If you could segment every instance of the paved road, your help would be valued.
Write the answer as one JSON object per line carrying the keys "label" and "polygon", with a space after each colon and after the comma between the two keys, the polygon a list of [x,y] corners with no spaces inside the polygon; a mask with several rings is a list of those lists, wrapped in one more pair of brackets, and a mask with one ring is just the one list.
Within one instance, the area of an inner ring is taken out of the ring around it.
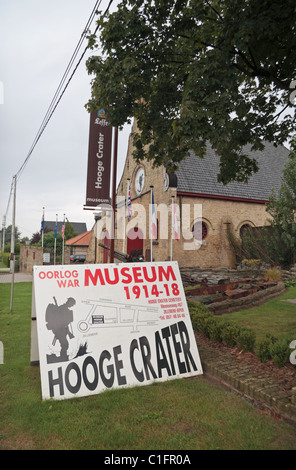
{"label": "paved road", "polygon": [[[33,276],[32,274],[20,273],[15,273],[14,278],[14,282],[32,282]],[[0,271],[0,283],[10,283],[12,280],[12,274],[8,273],[4,271]]]}

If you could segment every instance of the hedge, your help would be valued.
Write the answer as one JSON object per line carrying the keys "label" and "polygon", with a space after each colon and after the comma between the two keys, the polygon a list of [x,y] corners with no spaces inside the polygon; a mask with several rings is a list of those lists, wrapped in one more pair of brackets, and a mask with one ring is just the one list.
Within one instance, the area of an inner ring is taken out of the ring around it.
{"label": "hedge", "polygon": [[[223,318],[214,316],[204,304],[195,302],[188,301],[188,306],[194,330],[202,334],[209,339],[215,342],[221,342],[229,347],[236,346],[246,352],[254,352],[255,349],[256,337],[255,331],[250,328],[241,326],[231,322],[225,321]],[[268,333],[265,338],[257,343],[256,354],[261,363],[271,359],[279,367],[283,367],[289,359],[289,355],[291,351],[289,346],[290,342],[286,339],[279,339]]]}

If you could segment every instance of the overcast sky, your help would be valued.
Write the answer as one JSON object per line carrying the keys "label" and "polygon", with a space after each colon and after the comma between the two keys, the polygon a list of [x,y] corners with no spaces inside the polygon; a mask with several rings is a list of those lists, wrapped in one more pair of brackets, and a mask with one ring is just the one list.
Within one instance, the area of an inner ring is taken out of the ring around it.
{"label": "overcast sky", "polygon": [[[0,100],[0,224],[5,216],[13,176],[19,171],[27,156],[75,49],[96,3],[96,0],[52,0],[48,3],[44,0],[0,0],[0,85],[3,84],[4,103]],[[91,89],[90,85],[91,77],[87,73],[85,64],[88,54],[86,54],[68,87],[17,182],[16,213],[16,224],[22,236],[30,237],[34,233],[40,230],[42,208],[45,207],[45,220],[55,220],[57,214],[62,221],[64,212],[70,222],[85,222],[89,231],[94,224],[94,212],[82,209],[85,203],[89,129],[89,115],[84,106],[90,97]],[[126,154],[130,126],[119,134],[117,181],[121,175]],[[7,214],[6,227],[12,223],[12,201]],[[75,67],[87,43],[84,41],[74,63]],[[104,12],[110,0],[102,0],[100,8]],[[95,20],[90,28],[93,33],[95,27]]]}

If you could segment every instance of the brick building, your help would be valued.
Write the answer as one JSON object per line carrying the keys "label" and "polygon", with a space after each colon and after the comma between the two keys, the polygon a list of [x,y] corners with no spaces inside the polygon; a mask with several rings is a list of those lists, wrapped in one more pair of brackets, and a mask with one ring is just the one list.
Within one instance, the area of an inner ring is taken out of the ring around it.
{"label": "brick building", "polygon": [[91,231],[86,231],[88,232],[83,233],[72,238],[66,241],[66,246],[70,248],[71,252],[72,255],[81,254],[86,255],[89,247],[91,236]]}
{"label": "brick building", "polygon": [[[202,268],[234,267],[234,257],[228,241],[227,231],[230,227],[232,232],[239,240],[242,227],[246,225],[253,226],[269,225],[266,204],[273,187],[277,192],[280,187],[282,169],[288,158],[289,151],[283,146],[276,147],[268,142],[263,151],[248,152],[249,156],[256,159],[259,165],[259,171],[250,178],[248,184],[233,182],[225,186],[217,181],[217,175],[219,171],[219,158],[209,145],[205,158],[201,159],[193,154],[181,162],[175,174],[168,175],[163,167],[153,168],[152,163],[147,161],[137,164],[132,155],[132,141],[130,137],[124,169],[117,190],[117,197],[123,201],[118,203],[116,225],[115,249],[128,254],[133,250],[141,250],[146,261],[150,261],[151,253],[149,206],[151,202],[151,184],[153,188],[154,202],[159,210],[157,214],[157,238],[152,245],[152,258],[156,261],[163,261],[171,259],[177,260],[180,266],[198,266]],[[87,261],[94,262],[94,255],[97,262],[108,262],[108,250],[95,245],[94,229]],[[171,214],[170,210],[172,199],[176,206],[178,215],[180,239],[171,241]],[[133,216],[128,223],[124,216],[128,181],[130,181],[130,187]],[[109,246],[109,232],[108,225],[104,235],[103,243]],[[120,238],[123,231],[128,235],[124,240]],[[192,243],[197,238],[200,242]],[[189,232],[192,239],[188,239]],[[134,224],[139,226],[133,229]]]}

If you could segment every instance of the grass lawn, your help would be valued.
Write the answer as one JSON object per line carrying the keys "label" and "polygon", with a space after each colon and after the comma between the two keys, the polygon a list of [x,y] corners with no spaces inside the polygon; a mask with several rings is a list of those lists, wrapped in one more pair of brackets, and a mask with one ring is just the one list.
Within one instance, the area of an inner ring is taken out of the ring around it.
{"label": "grass lawn", "polygon": [[296,429],[283,421],[274,419],[235,395],[209,383],[202,375],[192,379],[175,380],[136,388],[105,391],[99,395],[62,401],[41,401],[41,393],[39,367],[30,365],[30,335],[31,283],[19,283],[15,284],[14,307],[13,312],[9,313],[10,284],[0,284],[0,339],[4,346],[4,364],[0,365],[0,450],[13,449],[57,449],[80,450],[87,449],[104,450],[189,450],[238,449],[245,450],[296,449]]}
{"label": "grass lawn", "polygon": [[290,287],[285,294],[269,301],[259,306],[237,312],[221,315],[221,318],[236,322],[243,326],[249,327],[255,330],[257,341],[265,337],[266,333],[270,333],[280,338],[285,337],[289,337],[291,340],[296,339],[296,303],[292,303],[285,301],[288,299],[296,299],[296,287]]}

